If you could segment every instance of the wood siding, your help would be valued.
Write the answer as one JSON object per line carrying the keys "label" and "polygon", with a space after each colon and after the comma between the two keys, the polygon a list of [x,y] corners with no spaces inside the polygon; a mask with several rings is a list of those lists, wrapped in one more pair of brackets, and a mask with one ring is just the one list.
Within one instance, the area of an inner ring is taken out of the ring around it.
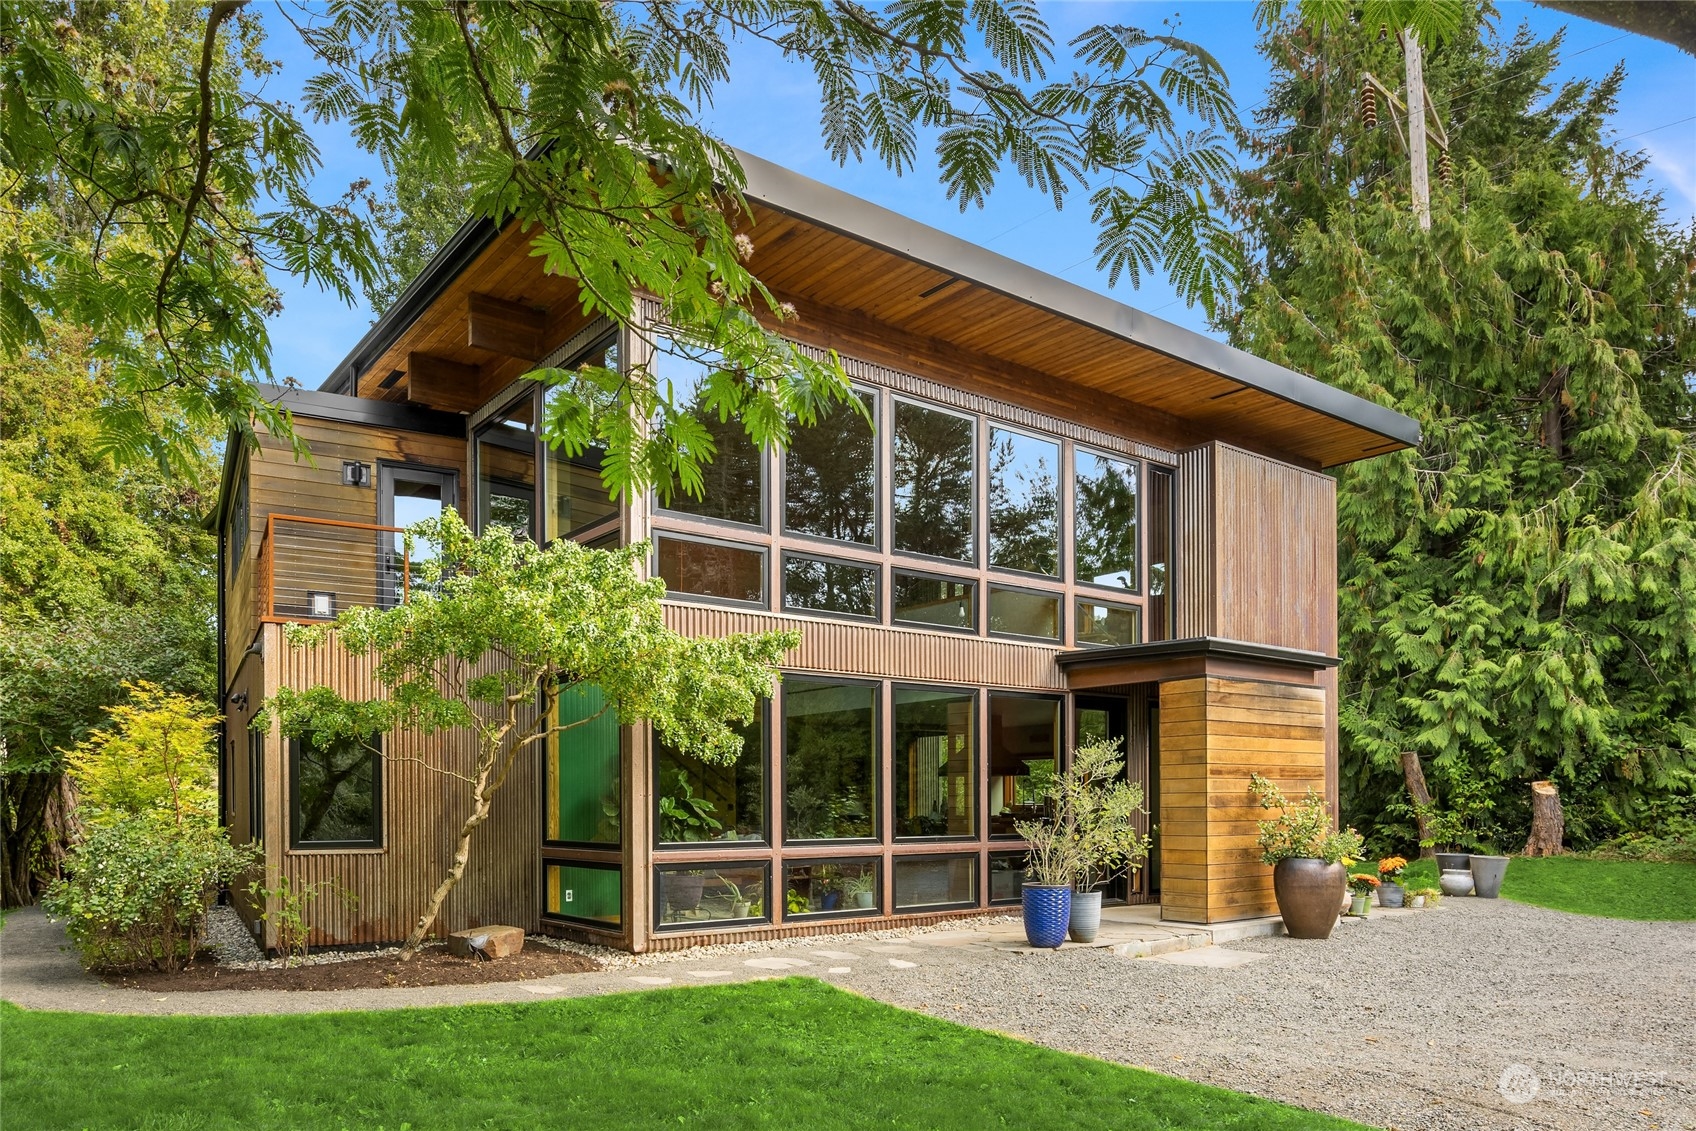
{"label": "wood siding", "polygon": [[1256,823],[1266,815],[1249,793],[1250,774],[1257,772],[1277,783],[1289,796],[1300,797],[1309,787],[1324,791],[1327,785],[1326,750],[1327,696],[1324,689],[1230,679],[1202,678],[1162,683],[1159,694],[1159,804],[1161,831],[1161,893],[1164,918],[1185,922],[1208,923],[1276,914],[1270,870],[1259,858]]}

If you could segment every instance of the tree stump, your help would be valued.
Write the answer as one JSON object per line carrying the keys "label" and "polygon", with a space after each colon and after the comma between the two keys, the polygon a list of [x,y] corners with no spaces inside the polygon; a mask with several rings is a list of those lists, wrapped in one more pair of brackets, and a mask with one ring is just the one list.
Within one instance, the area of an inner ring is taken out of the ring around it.
{"label": "tree stump", "polygon": [[1558,789],[1551,780],[1532,782],[1532,822],[1530,834],[1523,855],[1537,857],[1557,855],[1563,852],[1564,826],[1564,811],[1559,798]]}

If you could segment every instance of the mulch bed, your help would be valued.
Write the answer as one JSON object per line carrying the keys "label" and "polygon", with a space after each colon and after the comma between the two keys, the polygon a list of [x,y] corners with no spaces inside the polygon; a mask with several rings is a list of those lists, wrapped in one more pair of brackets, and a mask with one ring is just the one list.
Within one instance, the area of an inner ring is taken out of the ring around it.
{"label": "mulch bed", "polygon": [[410,962],[400,962],[393,955],[287,968],[251,970],[221,968],[210,953],[205,953],[192,965],[176,972],[138,971],[100,975],[107,983],[125,988],[177,992],[241,990],[323,991],[496,983],[596,971],[600,966],[593,959],[540,946],[496,960],[458,958],[438,947],[424,950]]}

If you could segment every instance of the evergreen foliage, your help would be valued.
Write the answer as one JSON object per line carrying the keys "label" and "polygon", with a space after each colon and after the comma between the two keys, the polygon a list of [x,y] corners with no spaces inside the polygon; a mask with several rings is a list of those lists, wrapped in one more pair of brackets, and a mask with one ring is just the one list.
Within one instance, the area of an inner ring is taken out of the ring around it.
{"label": "evergreen foliage", "polygon": [[1348,466],[1339,475],[1344,812],[1387,848],[1414,843],[1400,754],[1418,752],[1442,808],[1465,803],[1471,844],[1515,845],[1528,827],[1528,782],[1546,777],[1560,784],[1571,838],[1587,844],[1650,819],[1658,803],[1696,793],[1696,327],[1691,324],[1693,233],[1674,229],[1640,179],[1643,159],[1608,143],[1605,128],[1623,70],[1600,82],[1548,87],[1561,39],[1539,41],[1522,30],[1504,44],[1477,13],[1427,58],[1427,86],[1452,143],[1453,185],[1433,184],[1432,230],[1421,233],[1406,204],[1407,161],[1391,129],[1363,127],[1353,109],[1364,71],[1396,75],[1396,41],[1345,24],[1320,31],[1285,21],[1270,25],[1263,44],[1276,69],[1271,100],[1259,119],[1261,167],[1245,175],[1238,207],[1265,256],[1231,328],[1245,348],[1418,418],[1425,438],[1418,449]]}

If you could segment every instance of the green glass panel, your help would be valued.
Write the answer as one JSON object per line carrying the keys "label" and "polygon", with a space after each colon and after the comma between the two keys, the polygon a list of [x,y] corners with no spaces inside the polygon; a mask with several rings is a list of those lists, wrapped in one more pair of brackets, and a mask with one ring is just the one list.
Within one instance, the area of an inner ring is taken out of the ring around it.
{"label": "green glass panel", "polygon": [[548,862],[546,866],[547,876],[546,914],[617,926],[621,924],[622,893],[622,874],[616,867]]}
{"label": "green glass panel", "polygon": [[549,759],[548,804],[546,837],[548,841],[616,845],[620,843],[620,729],[615,711],[602,709],[606,703],[598,687],[580,685],[561,694],[557,710],[562,724],[581,723],[558,734]]}

